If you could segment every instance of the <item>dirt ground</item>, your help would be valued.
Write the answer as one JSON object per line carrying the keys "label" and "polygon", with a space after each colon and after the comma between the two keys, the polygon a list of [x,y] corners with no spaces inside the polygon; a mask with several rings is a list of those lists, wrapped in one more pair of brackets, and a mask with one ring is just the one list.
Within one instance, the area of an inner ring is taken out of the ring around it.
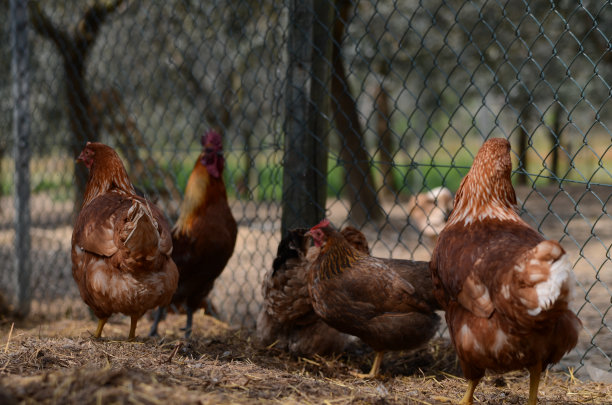
{"label": "dirt ground", "polygon": [[[295,358],[274,348],[257,347],[246,330],[236,329],[201,313],[196,314],[193,337],[188,340],[181,339],[180,327],[185,320],[180,315],[170,315],[161,325],[160,332],[163,338],[145,337],[151,322],[145,318],[140,321],[137,331],[138,338],[132,342],[125,341],[130,321],[124,317],[111,318],[104,330],[102,339],[95,340],[90,337],[96,325],[96,320],[78,321],[65,320],[46,324],[19,325],[10,333],[11,324],[5,321],[0,328],[0,403],[49,404],[355,404],[439,404],[456,402],[461,398],[466,385],[462,378],[457,377],[458,371],[455,355],[445,340],[434,340],[426,347],[417,351],[386,353],[379,379],[364,380],[353,377],[351,371],[368,371],[373,355],[368,348],[357,342],[343,355],[335,357]],[[543,377],[539,392],[540,404],[597,404],[612,403],[612,385],[580,381],[569,374],[547,372]],[[510,374],[486,377],[476,391],[476,403],[499,404],[525,404],[528,390],[527,372],[516,372]]]}

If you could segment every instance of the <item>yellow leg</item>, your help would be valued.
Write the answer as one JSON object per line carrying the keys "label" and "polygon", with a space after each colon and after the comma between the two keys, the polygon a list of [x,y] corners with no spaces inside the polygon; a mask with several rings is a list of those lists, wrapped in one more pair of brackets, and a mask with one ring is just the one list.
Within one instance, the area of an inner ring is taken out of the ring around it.
{"label": "yellow leg", "polygon": [[533,366],[529,368],[530,378],[530,383],[529,394],[528,405],[537,405],[537,400],[539,383],[541,375],[542,366],[540,361]]}
{"label": "yellow leg", "polygon": [[109,318],[100,318],[98,322],[98,325],[95,333],[94,334],[94,338],[98,339],[99,338],[101,337],[102,330],[108,319]]}
{"label": "yellow leg", "polygon": [[468,380],[468,386],[465,394],[461,401],[458,403],[461,405],[472,405],[473,403],[473,396],[475,389],[478,384],[480,380],[481,379],[478,379],[474,380]]}
{"label": "yellow leg", "polygon": [[131,316],[131,322],[129,336],[128,335],[128,340],[134,340],[136,328],[139,317],[137,316]]}
{"label": "yellow leg", "polygon": [[376,352],[375,356],[370,372],[367,374],[356,373],[352,373],[355,377],[362,378],[374,378],[378,375],[384,354],[384,352],[380,351],[381,352]]}

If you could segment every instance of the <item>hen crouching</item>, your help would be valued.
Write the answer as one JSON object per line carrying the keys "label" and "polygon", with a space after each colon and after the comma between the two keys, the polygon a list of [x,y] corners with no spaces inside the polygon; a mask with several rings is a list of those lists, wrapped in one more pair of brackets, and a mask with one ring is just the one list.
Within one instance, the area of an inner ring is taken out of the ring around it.
{"label": "hen crouching", "polygon": [[373,377],[377,375],[381,364],[384,352],[390,350],[408,350],[418,348],[433,337],[438,328],[440,319],[434,311],[439,307],[432,293],[432,282],[427,262],[376,258],[353,248],[340,233],[333,229],[326,219],[308,231],[320,251],[310,267],[308,284],[314,310],[326,323],[342,332],[359,337],[377,352],[370,373],[358,377]]}
{"label": "hen crouching", "polygon": [[[172,257],[179,270],[178,287],[171,301],[172,305],[185,307],[186,315],[185,337],[189,337],[192,330],[193,314],[202,304],[212,289],[216,278],[220,275],[234,251],[237,234],[237,225],[228,203],[226,188],[223,178],[224,162],[222,140],[218,133],[212,130],[201,138],[202,150],[196,161],[187,183],[179,217],[172,231],[172,242],[174,246]],[[163,307],[156,312],[149,336],[156,336],[158,325],[163,315]]]}
{"label": "hen crouching", "polygon": [[148,310],[160,305],[167,305],[177,287],[178,271],[171,258],[172,244],[168,223],[160,210],[148,200],[137,196],[119,157],[113,149],[101,143],[88,143],[76,161],[82,161],[90,171],[82,206],[73,231],[71,256],[73,277],[77,283],[82,298],[100,320],[94,337],[99,338],[107,320],[113,313],[122,313],[131,317],[129,340],[134,338],[138,319]]}
{"label": "hen crouching", "polygon": [[529,405],[536,405],[540,374],[549,365],[557,362],[576,345],[581,323],[568,307],[574,282],[571,271],[571,265],[563,248],[555,241],[546,240],[516,214],[516,196],[510,180],[511,172],[510,145],[507,140],[495,138],[487,141],[480,149],[469,172],[462,181],[455,198],[454,209],[436,244],[430,266],[434,283],[436,297],[446,312],[446,318],[453,344],[456,349],[464,375],[468,380],[468,387],[461,404],[472,404],[475,387],[488,369],[498,373],[525,368],[530,372]]}
{"label": "hen crouching", "polygon": [[[308,289],[308,269],[311,263],[318,254],[319,248],[310,246],[310,239],[305,236],[307,229],[295,229],[288,232],[279,244],[272,268],[266,274],[262,285],[263,301],[257,320],[256,337],[261,344],[274,346],[297,355],[327,354],[341,352],[348,342],[349,336],[338,331],[325,323],[314,311]],[[347,226],[341,232],[356,249],[368,254],[368,245],[365,236],[355,228]]]}

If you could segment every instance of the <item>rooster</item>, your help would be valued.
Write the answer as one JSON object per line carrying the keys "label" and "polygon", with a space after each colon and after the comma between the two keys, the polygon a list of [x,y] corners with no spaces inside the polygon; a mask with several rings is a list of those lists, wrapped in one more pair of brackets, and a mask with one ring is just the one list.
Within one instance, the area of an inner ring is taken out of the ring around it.
{"label": "rooster", "polygon": [[454,202],[454,209],[436,244],[430,265],[437,299],[446,312],[446,320],[464,375],[468,380],[468,388],[460,404],[472,404],[474,390],[487,369],[498,372],[527,368],[530,374],[529,405],[536,405],[540,373],[549,365],[557,362],[576,345],[581,323],[574,313],[569,309],[573,280],[570,263],[564,249],[555,241],[546,240],[517,215],[515,192],[511,183],[510,143],[506,139],[494,138],[485,142],[475,157],[472,167],[461,183]]}
{"label": "rooster", "polygon": [[88,142],[76,161],[83,162],[90,171],[82,205],[73,231],[71,255],[73,276],[79,288],[81,297],[99,319],[94,337],[99,338],[108,319],[113,313],[122,313],[131,317],[129,340],[134,339],[138,319],[148,310],[160,305],[167,305],[177,287],[178,271],[171,257],[172,243],[169,226],[162,212],[153,204],[144,198],[137,196],[118,154],[106,144]]}
{"label": "rooster", "polygon": [[[298,355],[325,354],[343,351],[349,337],[329,326],[314,312],[308,290],[308,267],[318,253],[318,248],[310,246],[310,239],[304,235],[308,229],[293,229],[279,243],[276,257],[273,262],[272,269],[266,273],[262,287],[264,300],[257,319],[256,334],[258,341],[265,345],[272,345]],[[368,244],[364,235],[357,229],[347,225],[342,231],[343,236],[358,250],[368,254]]]}
{"label": "rooster", "polygon": [[[220,275],[233,253],[237,235],[237,225],[228,203],[226,188],[223,178],[224,162],[222,140],[220,135],[215,130],[210,130],[200,139],[203,149],[198,157],[188,180],[183,201],[180,207],[179,217],[172,231],[172,240],[174,247],[172,256],[179,269],[179,278],[178,287],[170,303],[176,306],[184,305],[186,314],[185,338],[191,335],[194,310],[199,308],[212,289],[216,278]],[[157,328],[163,314],[163,309],[159,308],[150,331],[150,336],[157,336]]]}
{"label": "rooster", "polygon": [[438,328],[440,319],[435,310],[439,307],[432,293],[432,282],[427,262],[377,258],[353,248],[340,233],[331,227],[328,220],[324,220],[306,233],[313,238],[314,243],[320,250],[310,267],[308,284],[314,310],[326,323],[342,332],[359,337],[377,352],[369,374],[357,374],[356,376],[369,378],[377,376],[385,350],[407,350],[419,347],[433,337]]}

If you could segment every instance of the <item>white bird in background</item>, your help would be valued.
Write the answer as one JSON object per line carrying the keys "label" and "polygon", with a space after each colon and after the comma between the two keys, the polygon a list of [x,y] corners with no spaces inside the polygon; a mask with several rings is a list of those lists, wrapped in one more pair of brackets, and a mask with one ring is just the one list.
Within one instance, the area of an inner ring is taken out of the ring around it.
{"label": "white bird in background", "polygon": [[446,221],[453,207],[453,194],[448,188],[441,186],[426,192],[411,197],[408,203],[407,209],[409,220],[417,229],[421,234],[435,241],[446,224]]}

